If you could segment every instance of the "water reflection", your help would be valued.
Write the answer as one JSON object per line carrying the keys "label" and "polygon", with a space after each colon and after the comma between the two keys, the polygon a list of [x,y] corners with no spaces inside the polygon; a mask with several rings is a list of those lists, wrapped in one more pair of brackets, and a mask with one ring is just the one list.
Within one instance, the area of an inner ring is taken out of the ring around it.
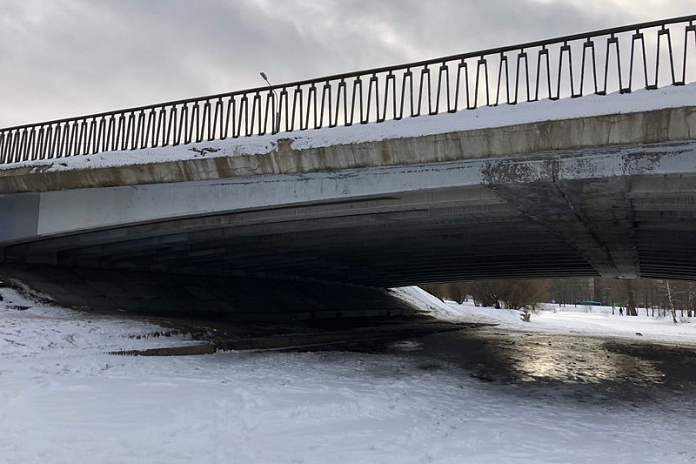
{"label": "water reflection", "polygon": [[510,356],[514,361],[514,367],[518,373],[518,381],[526,382],[549,381],[559,381],[565,383],[574,383],[629,382],[638,384],[661,383],[665,375],[654,362],[608,351],[602,344],[593,340],[580,342],[574,339],[569,347],[565,340],[557,340],[544,343],[533,341],[529,343],[518,343],[516,346],[519,352]]}
{"label": "water reflection", "polygon": [[419,365],[432,367],[462,369],[464,373],[484,381],[499,383],[593,385],[609,391],[651,385],[696,383],[696,352],[692,349],[680,349],[647,344],[636,344],[626,341],[613,341],[604,339],[557,335],[505,332],[487,329],[435,334],[408,341],[361,343],[341,348],[354,351],[398,354]]}

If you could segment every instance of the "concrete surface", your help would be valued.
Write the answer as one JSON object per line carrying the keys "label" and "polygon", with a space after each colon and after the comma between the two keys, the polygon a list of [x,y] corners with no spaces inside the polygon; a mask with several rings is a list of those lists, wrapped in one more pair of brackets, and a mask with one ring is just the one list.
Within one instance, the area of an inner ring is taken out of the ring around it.
{"label": "concrete surface", "polygon": [[696,228],[696,109],[690,107],[566,120],[411,138],[298,150],[283,142],[266,154],[190,160],[138,166],[50,172],[45,169],[0,169],[0,259],[9,265],[39,263],[80,268],[117,269],[141,272],[265,278],[286,277],[379,286],[393,286],[452,280],[505,277],[620,276],[695,278]]}
{"label": "concrete surface", "polygon": [[[533,154],[590,148],[696,140],[696,107],[683,107],[641,112],[539,122],[494,128],[471,130],[426,136],[390,139],[374,142],[336,145],[298,150],[292,148],[292,138],[282,139],[268,153],[254,154],[236,153],[232,156],[204,158],[193,158],[196,153],[206,150],[204,146],[195,151],[183,145],[181,151],[191,152],[191,159],[169,162],[89,169],[52,171],[51,165],[15,167],[0,166],[0,194],[55,191],[84,188],[198,181],[257,176],[317,173],[359,168],[434,163],[502,157],[516,157]],[[70,161],[57,159],[53,164],[66,164]],[[157,149],[140,150],[144,154]]]}

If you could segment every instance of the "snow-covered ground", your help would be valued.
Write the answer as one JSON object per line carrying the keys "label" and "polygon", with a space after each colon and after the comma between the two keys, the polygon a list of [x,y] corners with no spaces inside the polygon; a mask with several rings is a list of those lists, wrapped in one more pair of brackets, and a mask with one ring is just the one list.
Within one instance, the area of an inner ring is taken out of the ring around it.
{"label": "snow-covered ground", "polygon": [[417,287],[408,287],[394,290],[397,295],[415,304],[424,305],[436,317],[454,322],[493,323],[508,330],[531,332],[551,333],[623,338],[656,342],[676,343],[696,346],[696,318],[681,318],[678,311],[678,319],[682,321],[677,324],[672,322],[671,316],[663,318],[647,316],[644,308],[639,308],[637,317],[621,316],[617,307],[613,315],[611,306],[599,306],[543,304],[538,314],[533,314],[529,323],[522,322],[520,312],[483,307],[476,307],[471,300],[460,305],[453,302],[443,302]]}
{"label": "snow-covered ground", "polygon": [[[389,350],[379,353],[329,352],[227,352],[200,356],[153,358],[108,355],[106,351],[193,343],[184,337],[140,337],[162,329],[137,320],[98,317],[37,303],[8,288],[0,290],[0,463],[167,463],[480,463],[696,463],[696,448],[693,442],[696,411],[692,394],[663,396],[651,402],[601,401],[571,395],[561,387],[550,389],[482,382],[459,367],[442,362],[435,370],[413,355],[421,341],[394,342]],[[517,327],[516,314],[488,309],[477,312],[470,306],[453,307],[412,288],[395,292],[449,319],[502,320],[505,326]],[[523,327],[568,328],[587,320],[560,317],[551,312],[535,318]]]}
{"label": "snow-covered ground", "polygon": [[652,90],[639,90],[629,94],[613,93],[605,96],[591,95],[575,99],[545,100],[492,107],[483,107],[472,110],[463,110],[453,114],[445,113],[433,116],[426,116],[346,127],[342,126],[305,131],[213,141],[180,146],[130,151],[116,151],[87,156],[79,156],[54,160],[36,160],[0,165],[0,169],[10,169],[22,166],[45,167],[46,171],[51,171],[145,164],[203,157],[207,158],[268,153],[276,149],[279,140],[290,140],[292,148],[296,150],[344,144],[371,142],[387,139],[415,137],[461,131],[499,127],[544,121],[647,111],[666,108],[696,106],[696,82],[683,86],[670,86]]}

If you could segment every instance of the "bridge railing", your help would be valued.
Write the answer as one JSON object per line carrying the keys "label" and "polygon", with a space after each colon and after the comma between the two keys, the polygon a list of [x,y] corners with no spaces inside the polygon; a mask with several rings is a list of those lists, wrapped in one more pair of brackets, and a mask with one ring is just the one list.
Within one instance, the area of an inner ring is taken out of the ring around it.
{"label": "bridge railing", "polygon": [[627,93],[641,88],[652,89],[667,85],[681,85],[696,80],[696,15],[692,15],[445,57],[397,66],[386,67],[234,92],[8,128],[0,130],[0,164],[92,154],[109,151],[142,149],[224,139],[385,121],[506,104],[616,92]]}

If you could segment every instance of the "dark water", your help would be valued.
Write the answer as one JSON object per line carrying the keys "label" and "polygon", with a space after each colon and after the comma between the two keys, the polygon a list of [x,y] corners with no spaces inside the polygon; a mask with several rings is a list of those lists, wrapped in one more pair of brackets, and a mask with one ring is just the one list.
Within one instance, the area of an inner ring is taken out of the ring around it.
{"label": "dark water", "polygon": [[601,338],[529,333],[507,332],[489,328],[435,334],[406,340],[361,342],[326,349],[371,353],[398,354],[407,358],[425,371],[445,369],[454,370],[488,383],[547,387],[556,385],[569,386],[599,394],[638,400],[660,391],[682,392],[696,397],[696,347],[686,347]]}

